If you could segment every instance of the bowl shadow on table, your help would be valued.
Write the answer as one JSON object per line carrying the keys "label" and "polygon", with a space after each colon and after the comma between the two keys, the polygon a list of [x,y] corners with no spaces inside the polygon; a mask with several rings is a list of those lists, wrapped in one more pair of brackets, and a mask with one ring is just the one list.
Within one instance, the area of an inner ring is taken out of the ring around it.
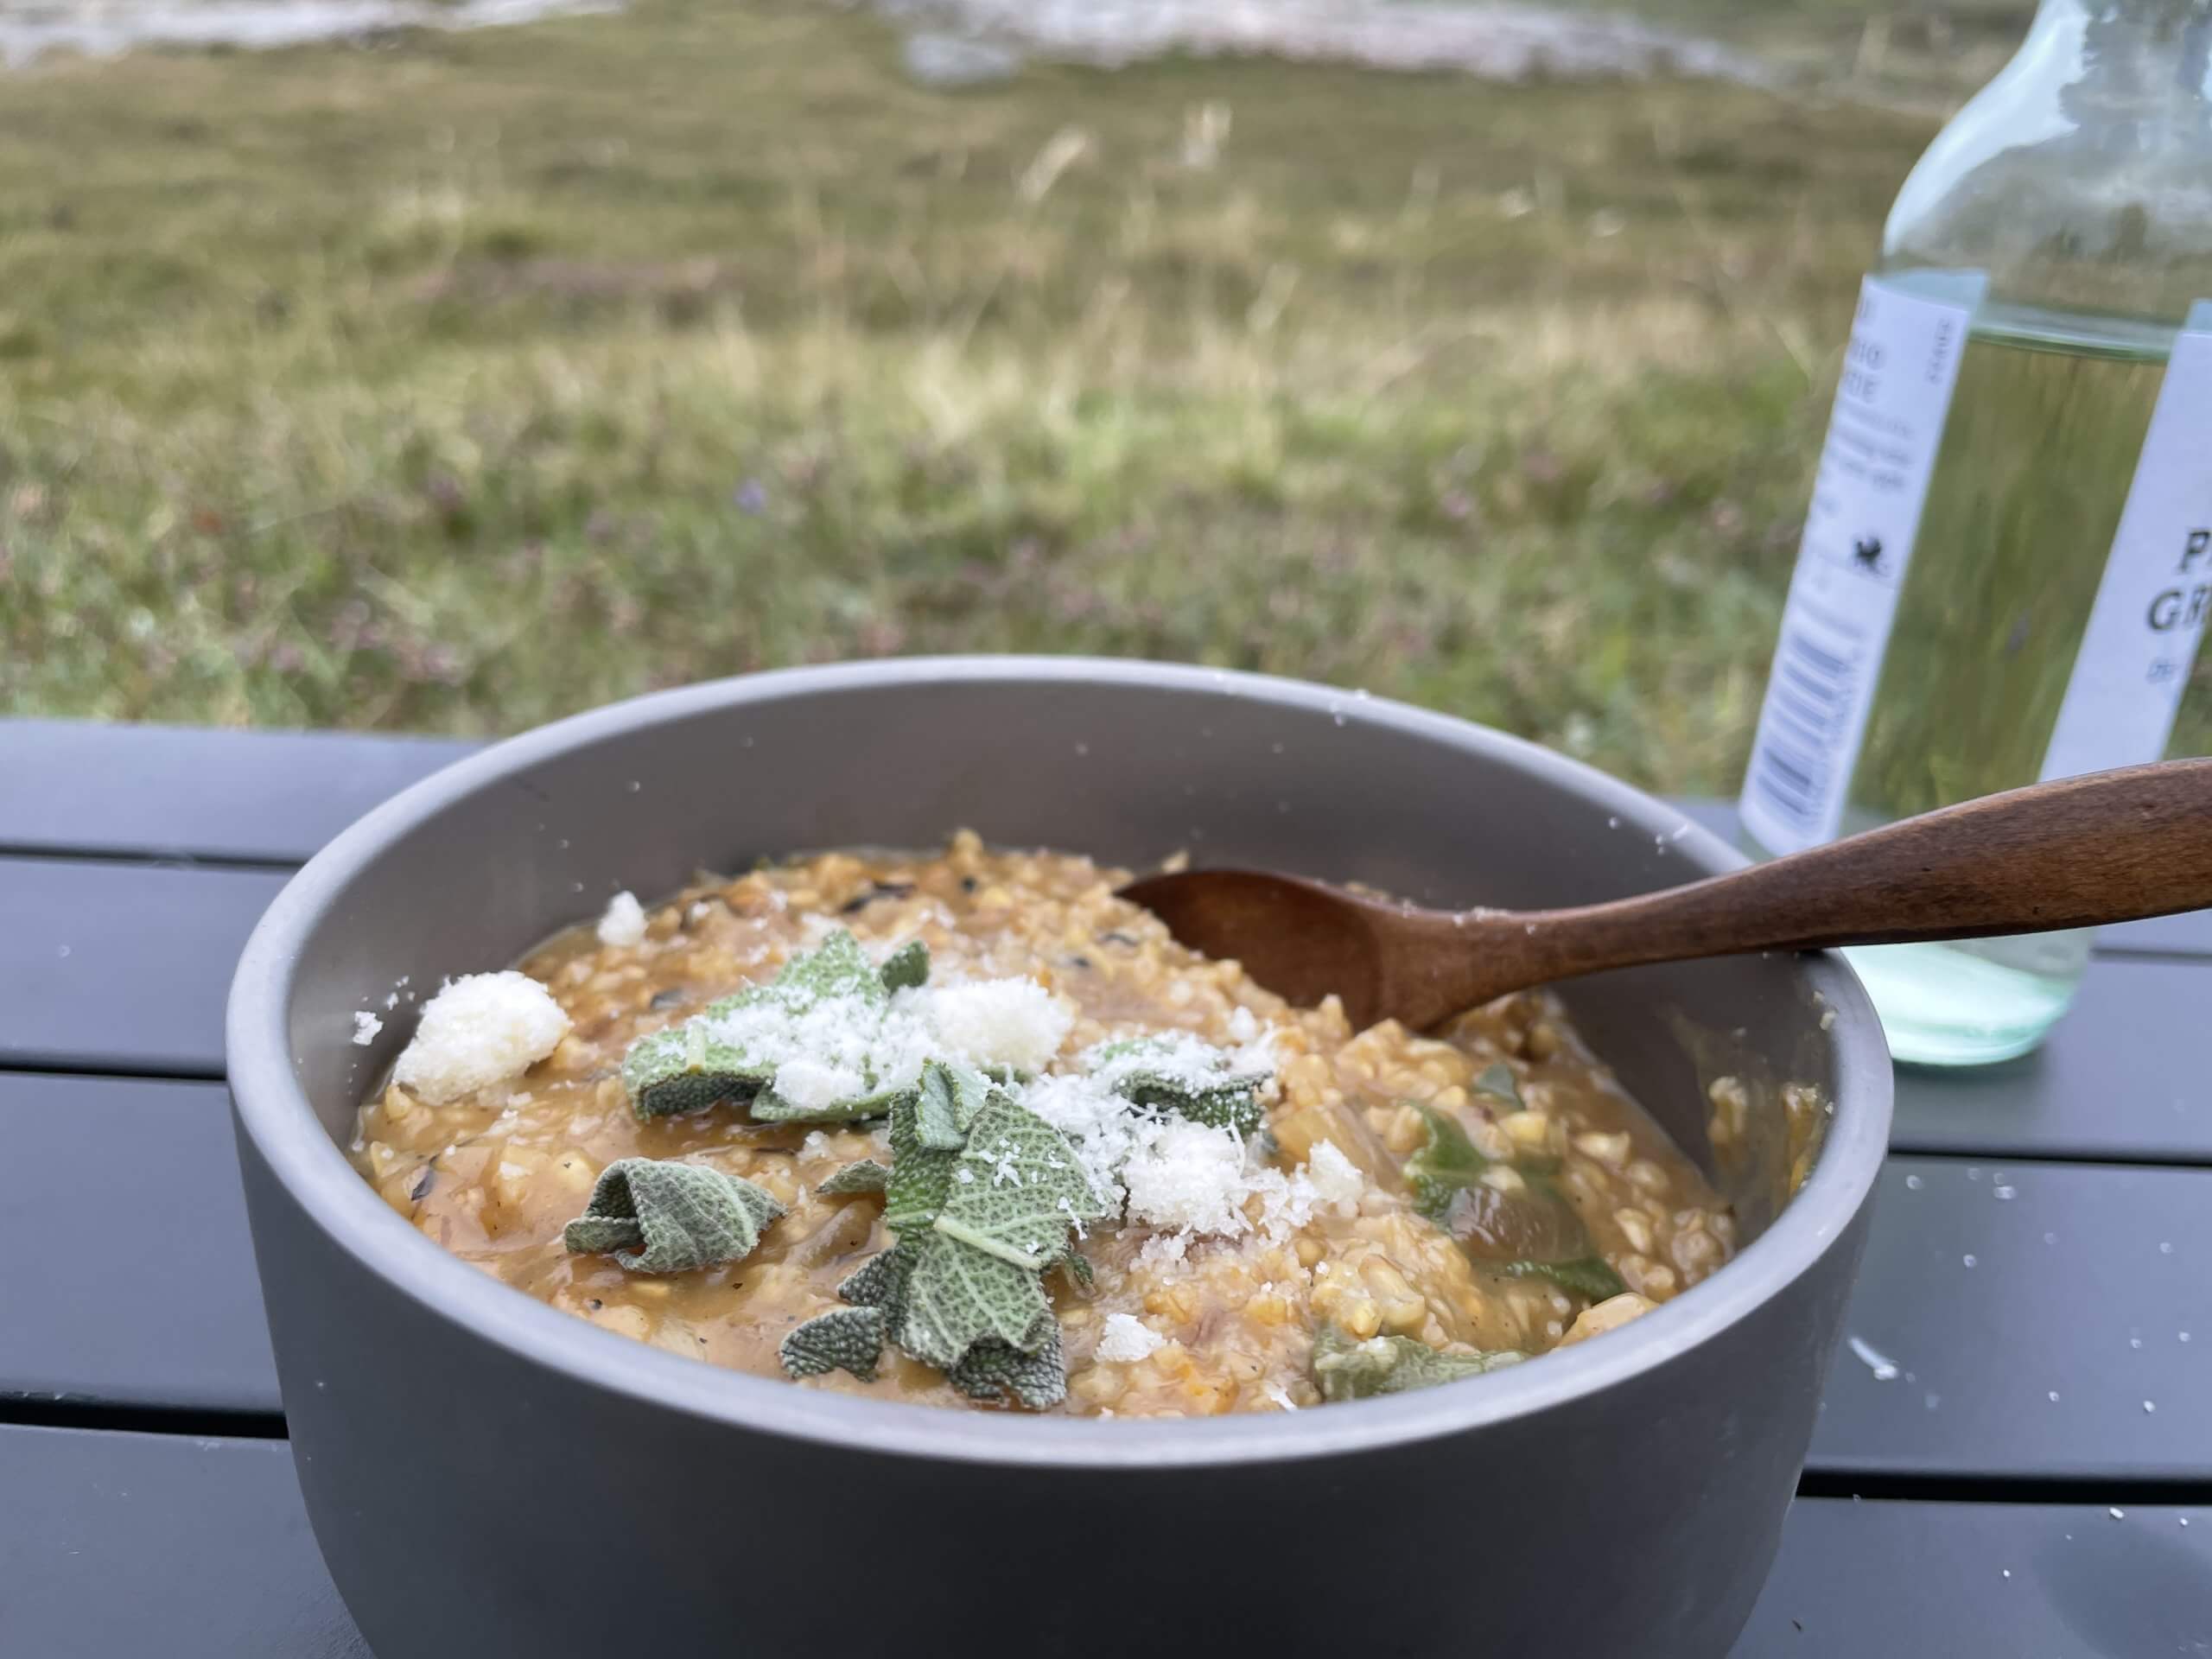
{"label": "bowl shadow on table", "polygon": [[2070,1630],[2094,1653],[2117,1655],[2198,1652],[2212,1626],[2212,1579],[2200,1558],[2175,1541],[2146,1535],[2142,1528],[2112,1523],[2089,1510],[2069,1539],[2046,1542],[2036,1554],[2037,1577],[2047,1598]]}

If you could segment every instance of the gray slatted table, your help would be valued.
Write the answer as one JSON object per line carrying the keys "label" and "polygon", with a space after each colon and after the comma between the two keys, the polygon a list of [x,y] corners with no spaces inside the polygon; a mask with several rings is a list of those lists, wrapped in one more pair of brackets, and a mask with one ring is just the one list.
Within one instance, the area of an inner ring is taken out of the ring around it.
{"label": "gray slatted table", "polygon": [[[296,1494],[241,1207],[221,1078],[221,1005],[232,958],[285,873],[378,799],[467,751],[463,743],[315,734],[223,733],[0,721],[0,1243],[10,1256],[0,1317],[0,1655],[57,1659],[361,1659],[365,1653],[322,1570]],[[2197,1004],[2212,991],[2212,915],[2115,929],[2103,940],[2077,1010],[2040,1056],[1967,1078],[1907,1076],[1873,1238],[1848,1325],[1864,1354],[1840,1353],[1777,1570],[1736,1655],[2212,1656],[2212,1073],[2199,1062]],[[1725,830],[1726,809],[1694,803],[1685,810]]]}

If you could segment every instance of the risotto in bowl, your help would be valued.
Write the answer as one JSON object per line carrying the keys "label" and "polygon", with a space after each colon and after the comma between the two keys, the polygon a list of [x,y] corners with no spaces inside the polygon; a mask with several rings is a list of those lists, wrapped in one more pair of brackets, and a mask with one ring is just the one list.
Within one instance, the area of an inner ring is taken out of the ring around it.
{"label": "risotto in bowl", "polygon": [[[380,808],[308,867],[257,932],[233,988],[231,1065],[250,1206],[303,1490],[332,1573],[372,1646],[397,1654],[798,1650],[827,1635],[864,1653],[912,1648],[919,1619],[988,1619],[1051,1653],[1378,1643],[1388,1652],[1718,1653],[1742,1623],[1772,1554],[1856,1261],[1890,1104],[1880,1033],[1848,972],[1823,957],[1642,969],[1502,999],[1422,1033],[1287,1004],[1240,968],[1188,951],[1117,889],[1167,857],[1270,866],[1453,906],[1590,901],[1710,874],[1731,856],[1662,805],[1548,753],[1436,715],[1279,682],[1134,664],[990,658],[798,671],[659,695],[499,745]],[[888,1594],[841,1615],[804,1579],[830,1550],[867,1550]]]}

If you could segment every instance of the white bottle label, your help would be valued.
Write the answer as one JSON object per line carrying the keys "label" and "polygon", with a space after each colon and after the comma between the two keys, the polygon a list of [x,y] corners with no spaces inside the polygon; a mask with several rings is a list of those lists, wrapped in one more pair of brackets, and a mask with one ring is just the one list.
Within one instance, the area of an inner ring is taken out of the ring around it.
{"label": "white bottle label", "polygon": [[2163,756],[2212,603],[2212,302],[2199,302],[2175,345],[2041,772],[2043,780],[2157,760]]}
{"label": "white bottle label", "polygon": [[1972,311],[1984,283],[1977,274],[1955,273],[1941,293],[1908,291],[1870,276],[1865,283],[1823,449],[1740,804],[1743,827],[1769,852],[1784,853],[1832,839],[1837,831],[1956,380]]}

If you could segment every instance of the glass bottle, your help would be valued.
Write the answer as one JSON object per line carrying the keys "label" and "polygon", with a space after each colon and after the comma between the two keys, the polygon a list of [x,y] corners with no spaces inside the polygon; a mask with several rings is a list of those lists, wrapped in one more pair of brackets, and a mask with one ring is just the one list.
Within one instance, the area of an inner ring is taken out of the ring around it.
{"label": "glass bottle", "polygon": [[[1745,841],[1754,852],[1779,853],[1985,793],[2212,747],[2212,685],[2194,667],[2212,575],[2212,0],[2043,0],[2019,53],[1934,140],[1895,201],[1848,350],[1743,796]],[[1896,1057],[1928,1064],[1982,1064],[2028,1052],[2068,1007],[2087,963],[2088,936],[2075,932],[1959,944],[1884,946],[1849,953],[1879,1007]]]}

